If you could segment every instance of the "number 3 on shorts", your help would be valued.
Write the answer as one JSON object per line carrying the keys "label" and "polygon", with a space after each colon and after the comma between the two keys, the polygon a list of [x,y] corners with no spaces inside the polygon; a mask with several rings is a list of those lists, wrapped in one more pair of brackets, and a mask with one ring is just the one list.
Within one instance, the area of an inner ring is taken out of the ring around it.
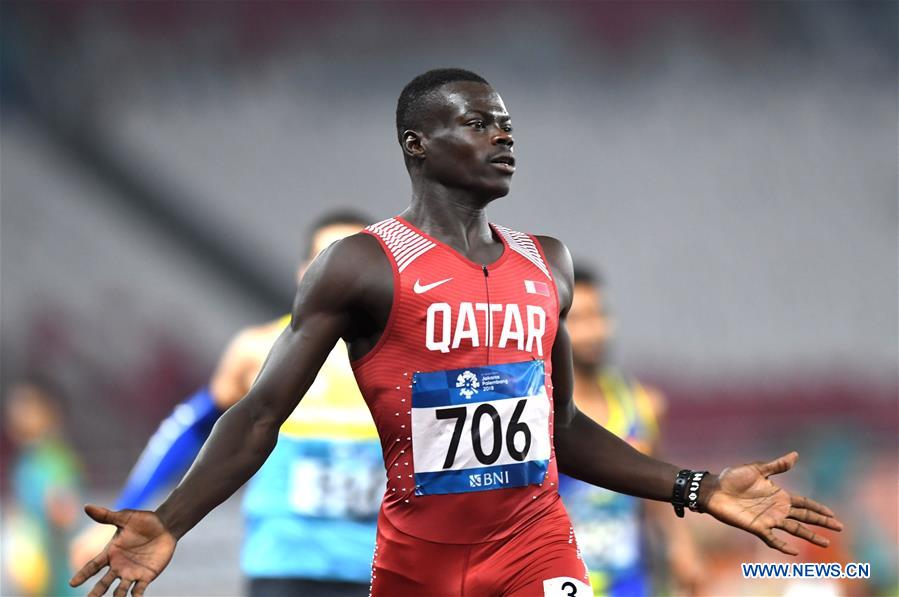
{"label": "number 3 on shorts", "polygon": [[593,597],[593,592],[590,586],[582,581],[572,577],[558,577],[543,581],[544,597]]}

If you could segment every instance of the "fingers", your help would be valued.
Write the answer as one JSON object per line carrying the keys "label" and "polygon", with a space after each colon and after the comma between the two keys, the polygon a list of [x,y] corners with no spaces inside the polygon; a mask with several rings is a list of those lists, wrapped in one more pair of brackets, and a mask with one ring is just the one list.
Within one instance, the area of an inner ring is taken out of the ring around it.
{"label": "fingers", "polygon": [[127,597],[128,591],[131,587],[134,581],[125,579],[124,578],[119,581],[119,583],[113,595],[115,597]]}
{"label": "fingers", "polygon": [[99,597],[105,594],[111,584],[118,576],[110,569],[92,589],[88,595],[88,597]]}
{"label": "fingers", "polygon": [[797,508],[799,508],[811,510],[829,517],[835,518],[835,514],[827,507],[809,498],[799,495],[791,495],[791,505]]}
{"label": "fingers", "polygon": [[788,544],[774,535],[773,531],[770,529],[763,533],[759,533],[758,536],[770,547],[788,555],[795,556],[799,554],[798,550]]}
{"label": "fingers", "polygon": [[795,464],[798,459],[798,453],[794,451],[771,461],[759,464],[759,470],[762,475],[767,478],[771,475],[782,473],[791,469]]}
{"label": "fingers", "polygon": [[74,575],[70,581],[71,586],[76,587],[82,584],[89,578],[96,574],[109,563],[107,550],[104,550],[103,552],[89,561]]}
{"label": "fingers", "polygon": [[827,528],[833,530],[838,531],[842,530],[843,526],[841,522],[832,516],[826,516],[814,511],[802,508],[790,508],[787,518]]}
{"label": "fingers", "polygon": [[[795,520],[789,519],[785,519],[775,527],[821,547],[827,547],[830,543],[828,539],[815,533]],[[765,531],[759,532],[758,536],[770,547],[786,554],[795,556],[799,554],[798,550],[777,537],[770,528]],[[801,512],[796,512],[797,516],[806,516]]]}
{"label": "fingers", "polygon": [[143,597],[145,591],[149,583],[146,581],[138,581],[135,585],[132,590],[132,597]]}
{"label": "fingers", "polygon": [[830,544],[828,539],[817,534],[798,522],[794,520],[786,519],[776,526],[795,536],[799,537],[816,545],[826,547]]}
{"label": "fingers", "polygon": [[112,524],[118,526],[123,526],[127,520],[127,518],[124,511],[114,511],[98,506],[91,504],[87,504],[84,508],[85,512],[95,521],[105,524]]}

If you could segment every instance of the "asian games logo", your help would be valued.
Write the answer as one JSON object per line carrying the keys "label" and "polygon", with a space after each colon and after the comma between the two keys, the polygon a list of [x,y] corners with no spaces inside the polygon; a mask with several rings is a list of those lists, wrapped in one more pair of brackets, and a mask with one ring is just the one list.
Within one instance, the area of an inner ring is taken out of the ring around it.
{"label": "asian games logo", "polygon": [[460,394],[467,399],[470,399],[474,394],[478,393],[479,383],[477,377],[473,372],[467,370],[457,376],[456,386],[459,390]]}

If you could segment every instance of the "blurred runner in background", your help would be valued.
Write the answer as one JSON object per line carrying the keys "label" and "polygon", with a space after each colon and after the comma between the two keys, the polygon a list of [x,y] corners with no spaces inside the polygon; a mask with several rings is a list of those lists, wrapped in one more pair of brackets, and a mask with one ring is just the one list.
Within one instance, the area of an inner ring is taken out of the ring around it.
{"label": "blurred runner in background", "polygon": [[20,594],[32,596],[55,596],[73,595],[77,592],[68,586],[68,578],[71,573],[66,556],[66,547],[80,515],[80,465],[72,449],[64,439],[65,420],[60,395],[47,381],[34,377],[15,384],[6,392],[5,428],[17,451],[11,470],[13,505],[4,525],[4,560],[9,576]]}
{"label": "blurred runner in background", "polygon": [[[240,560],[251,596],[312,595],[368,595],[376,518],[385,481],[380,443],[367,407],[358,390],[343,343],[338,342],[297,411],[282,426],[275,450],[249,483],[242,503],[247,527]],[[270,322],[245,328],[232,339],[221,358],[209,384],[173,410],[151,439],[132,471],[115,506],[119,509],[156,506],[152,499],[157,491],[179,480],[195,458],[219,416],[248,393],[272,345],[290,321],[289,315]],[[369,223],[363,215],[348,210],[326,214],[311,228],[307,260],[297,273],[300,278],[307,264],[334,241],[357,232]],[[106,544],[115,528],[95,524],[73,541],[72,558],[76,569]]]}
{"label": "blurred runner in background", "polygon": [[[663,587],[653,587],[654,575],[651,539],[660,539],[662,544],[654,547],[677,546],[658,559],[669,564],[671,577],[680,594],[695,594],[701,575],[701,564],[692,540],[684,525],[671,524],[677,520],[666,504],[646,501],[582,482],[561,474],[559,490],[573,523],[581,552],[590,571],[591,582],[595,595],[618,597],[655,594]],[[574,400],[580,410],[645,454],[655,455],[659,437],[659,418],[664,408],[664,398],[653,388],[641,384],[612,365],[609,357],[614,328],[606,298],[603,280],[597,273],[576,266],[573,302],[568,315],[568,329],[571,340],[574,369]]]}

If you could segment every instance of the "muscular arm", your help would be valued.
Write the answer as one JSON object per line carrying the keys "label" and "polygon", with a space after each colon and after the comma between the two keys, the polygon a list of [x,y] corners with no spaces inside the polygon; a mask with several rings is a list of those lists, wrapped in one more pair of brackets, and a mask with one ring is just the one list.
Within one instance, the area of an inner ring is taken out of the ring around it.
{"label": "muscular arm", "polygon": [[363,276],[359,269],[365,266],[365,243],[351,237],[332,246],[314,262],[300,284],[292,312],[291,324],[276,341],[257,379],[245,397],[234,405],[220,418],[194,464],[180,484],[158,509],[157,514],[168,531],[178,539],[248,480],[262,465],[276,444],[278,430],[313,382],[318,371],[339,338],[347,333],[353,310],[364,291]]}
{"label": "muscular arm", "polygon": [[170,562],[178,540],[209,512],[233,493],[257,471],[275,446],[279,429],[309,387],[337,340],[342,337],[347,340],[352,355],[360,356],[377,341],[390,310],[392,287],[389,264],[372,237],[359,234],[336,242],[314,262],[301,281],[293,308],[291,325],[280,334],[250,391],[220,418],[192,467],[179,485],[155,512],[129,509],[114,511],[88,504],[84,509],[94,521],[116,526],[115,535],[98,554],[85,563],[69,582],[77,587],[108,566],[107,571],[89,593],[90,597],[100,597],[117,580],[116,597],[122,597],[130,591],[136,597],[142,596],[147,587]]}
{"label": "muscular arm", "polygon": [[641,453],[579,411],[573,400],[573,371],[571,347],[566,325],[566,317],[571,304],[573,289],[573,267],[567,248],[557,240],[549,237],[541,237],[540,240],[555,277],[560,306],[560,321],[552,352],[552,375],[554,402],[554,442],[559,470],[572,477],[619,492],[644,498],[665,501],[670,500],[674,480],[680,468]]}

